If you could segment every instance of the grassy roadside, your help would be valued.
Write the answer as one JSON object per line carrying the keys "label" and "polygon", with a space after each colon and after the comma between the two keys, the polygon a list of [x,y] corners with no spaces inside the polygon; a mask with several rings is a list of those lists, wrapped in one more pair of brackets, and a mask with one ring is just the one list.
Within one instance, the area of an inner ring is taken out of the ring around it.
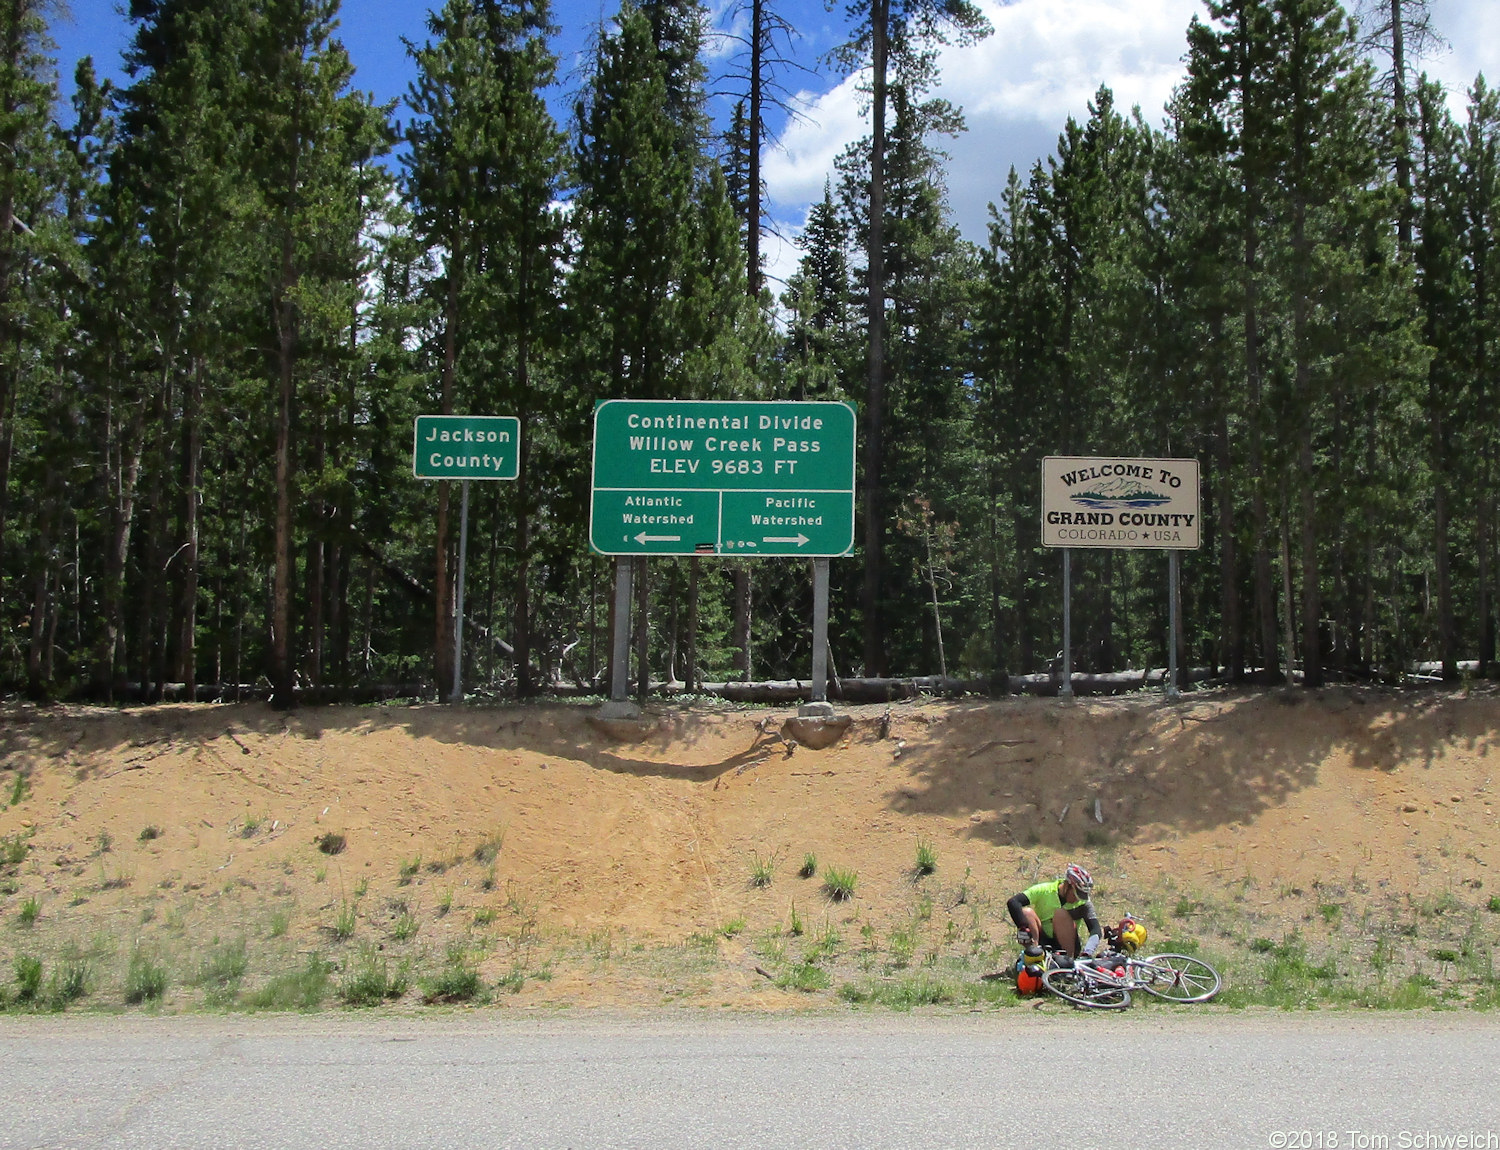
{"label": "grassy roadside", "polygon": [[[282,1011],[456,1004],[564,1007],[585,1003],[903,1010],[927,1006],[999,1010],[1023,1004],[1005,976],[1015,952],[1002,889],[987,889],[966,872],[951,876],[931,844],[920,840],[897,906],[867,904],[855,871],[802,853],[800,866],[756,852],[746,862],[743,891],[774,891],[785,911],[755,920],[726,896],[720,928],[674,939],[556,928],[545,922],[531,893],[502,876],[503,830],[427,858],[403,858],[393,873],[348,880],[338,868],[342,842],[318,840],[315,907],[284,890],[228,880],[218,889],[185,889],[173,879],[135,892],[125,851],[98,839],[69,900],[20,898],[15,876],[29,863],[27,841],[18,835],[0,844],[0,1004],[5,1012],[104,1011]],[[1263,890],[1250,875],[1208,891],[1167,882],[1144,886],[1117,872],[1106,855],[1099,860],[1097,902],[1106,916],[1128,909],[1148,923],[1148,950],[1198,954],[1221,970],[1226,989],[1209,1008],[1492,1009],[1500,999],[1495,957],[1500,900],[1467,883],[1422,900],[1348,884]],[[1058,860],[1042,850],[1024,855],[1016,866],[1015,890],[1056,869]],[[90,915],[91,895],[124,889],[131,897]],[[246,837],[262,832],[247,819]]]}

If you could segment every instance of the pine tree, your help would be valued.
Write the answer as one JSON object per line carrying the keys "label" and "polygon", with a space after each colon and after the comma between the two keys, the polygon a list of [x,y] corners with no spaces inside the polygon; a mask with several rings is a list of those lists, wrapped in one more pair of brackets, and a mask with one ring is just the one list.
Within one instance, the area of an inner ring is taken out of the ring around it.
{"label": "pine tree", "polygon": [[299,409],[324,413],[345,347],[348,325],[359,289],[353,274],[359,262],[357,243],[361,222],[351,217],[350,208],[357,198],[350,187],[359,158],[382,145],[376,108],[346,91],[353,72],[346,51],[333,37],[337,0],[279,0],[261,10],[250,49],[248,79],[263,92],[250,119],[251,143],[262,160],[252,174],[264,213],[257,244],[264,285],[264,367],[275,393],[275,500],[270,674],[275,705],[292,706],[299,661],[295,638],[296,510],[300,501],[299,464]]}
{"label": "pine tree", "polygon": [[868,158],[869,183],[865,281],[868,352],[865,403],[864,493],[864,582],[861,600],[864,619],[864,658],[866,674],[882,674],[887,659],[881,609],[886,499],[883,472],[886,408],[886,365],[885,160],[889,147],[887,117],[893,71],[914,100],[935,81],[936,46],[954,41],[967,45],[991,33],[991,26],[978,8],[964,0],[853,0],[846,9],[855,29],[852,39],[832,52],[832,59],[849,73],[869,68],[871,121]]}
{"label": "pine tree", "polygon": [[[58,356],[66,340],[67,317],[57,307],[61,267],[73,259],[63,197],[67,179],[67,160],[50,128],[58,93],[41,3],[14,0],[0,8],[0,599],[10,606],[25,602],[31,606],[26,662],[31,690],[40,692],[47,595],[60,566],[55,556],[65,504],[60,472],[48,464],[41,473],[13,475],[13,460],[45,459],[39,440],[53,424],[47,414],[61,399]],[[27,572],[26,589],[13,588],[11,554],[18,554]],[[6,618],[8,644],[21,632],[19,618]],[[12,527],[19,510],[23,530]],[[19,499],[11,493],[19,478]]]}
{"label": "pine tree", "polygon": [[[409,185],[416,205],[418,232],[430,250],[444,252],[442,271],[431,283],[441,313],[442,411],[450,414],[460,394],[469,405],[495,404],[521,419],[522,431],[516,498],[517,557],[515,653],[519,692],[532,692],[531,525],[536,509],[532,472],[534,418],[550,406],[539,384],[537,359],[554,344],[562,227],[553,205],[561,176],[564,142],[544,104],[542,90],[552,82],[556,61],[545,41],[550,30],[546,0],[499,3],[452,0],[428,21],[434,41],[413,52],[421,72],[409,100],[420,119],[410,127]],[[441,484],[438,535],[438,682],[452,682],[446,486]]]}

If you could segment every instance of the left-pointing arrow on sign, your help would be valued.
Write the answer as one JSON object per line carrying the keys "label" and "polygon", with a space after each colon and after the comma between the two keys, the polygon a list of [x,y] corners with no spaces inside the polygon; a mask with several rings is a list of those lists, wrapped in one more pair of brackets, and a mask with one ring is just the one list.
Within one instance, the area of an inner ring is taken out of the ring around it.
{"label": "left-pointing arrow on sign", "polygon": [[763,537],[763,542],[769,544],[777,543],[790,544],[794,544],[799,547],[803,546],[811,540],[808,537],[800,533],[794,537]]}
{"label": "left-pointing arrow on sign", "polygon": [[650,535],[643,532],[634,537],[638,543],[643,544],[650,542],[681,542],[681,536]]}

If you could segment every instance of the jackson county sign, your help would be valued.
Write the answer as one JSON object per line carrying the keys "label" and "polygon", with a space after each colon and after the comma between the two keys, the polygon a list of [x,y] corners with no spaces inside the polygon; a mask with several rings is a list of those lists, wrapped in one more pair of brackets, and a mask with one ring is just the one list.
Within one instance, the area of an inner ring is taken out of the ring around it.
{"label": "jackson county sign", "polygon": [[1200,518],[1199,467],[1197,459],[1156,459],[1045,457],[1042,462],[1042,545],[1060,548],[1132,548],[1182,550],[1200,547]]}
{"label": "jackson county sign", "polygon": [[610,400],[596,406],[595,421],[590,542],[602,554],[838,556],[852,551],[854,534],[855,413],[851,405],[836,402],[664,401]]}
{"label": "jackson county sign", "polygon": [[413,471],[418,479],[513,480],[518,476],[520,425],[518,417],[420,415],[415,419]]}

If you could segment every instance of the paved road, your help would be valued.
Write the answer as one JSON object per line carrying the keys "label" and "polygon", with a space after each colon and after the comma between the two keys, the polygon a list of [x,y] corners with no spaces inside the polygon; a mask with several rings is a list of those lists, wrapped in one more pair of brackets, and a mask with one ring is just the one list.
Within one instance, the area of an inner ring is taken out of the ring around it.
{"label": "paved road", "polygon": [[421,1148],[772,1147],[919,1150],[926,1147],[1165,1148],[1500,1147],[1500,1018],[1455,1015],[1214,1015],[1049,1016],[1020,1010],[951,1017],[744,1018],[709,1015],[529,1017],[498,1011],[442,1017],[375,1019],[338,1013],[306,1018],[0,1018],[0,1148]]}

